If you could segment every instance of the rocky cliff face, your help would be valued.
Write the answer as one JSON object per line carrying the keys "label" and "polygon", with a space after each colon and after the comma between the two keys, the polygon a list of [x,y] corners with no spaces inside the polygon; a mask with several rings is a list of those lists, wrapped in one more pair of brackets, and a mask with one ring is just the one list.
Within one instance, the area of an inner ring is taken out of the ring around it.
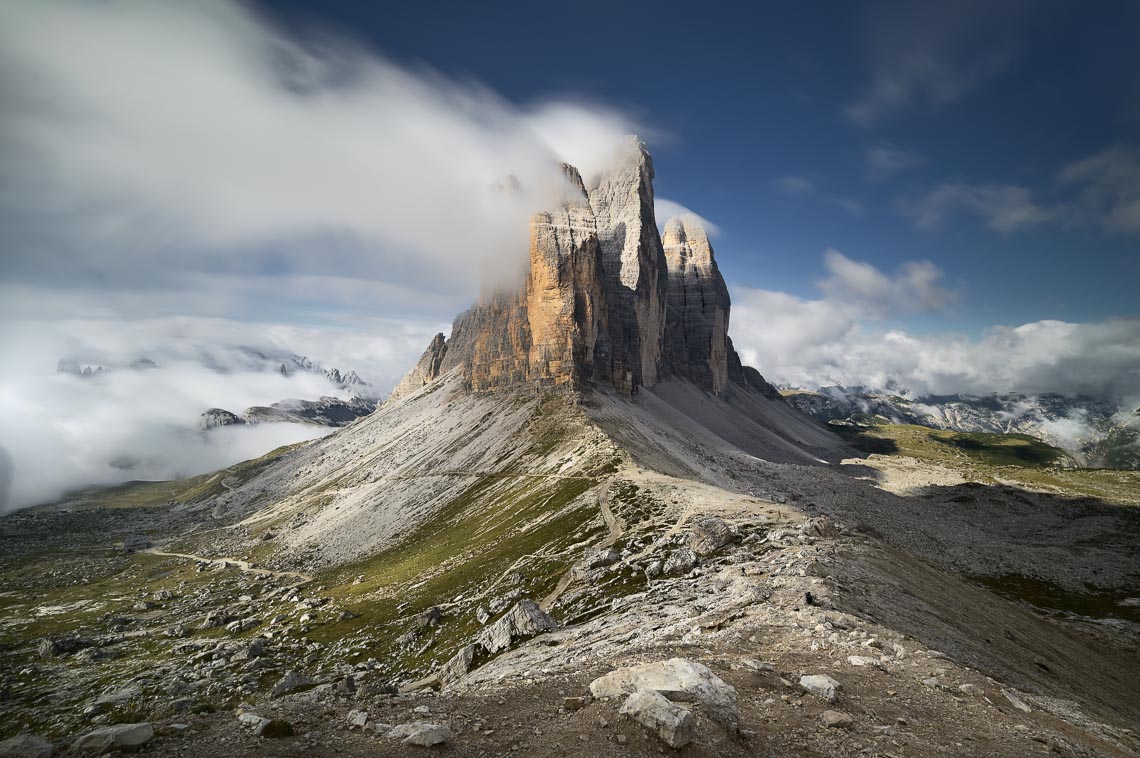
{"label": "rocky cliff face", "polygon": [[730,299],[727,288],[713,257],[713,251],[706,232],[695,217],[670,219],[665,226],[662,241],[668,270],[667,315],[668,347],[670,362],[675,371],[718,395],[728,388],[728,330]]}
{"label": "rocky cliff face", "polygon": [[662,239],[653,213],[653,162],[643,143],[631,138],[608,170],[586,182],[575,167],[563,165],[567,185],[560,206],[531,217],[529,270],[517,287],[484,295],[480,303],[455,319],[450,340],[438,334],[419,361],[392,392],[394,398],[405,396],[452,369],[461,369],[466,385],[478,393],[523,385],[562,385],[607,384],[631,394],[671,374],[685,377],[710,392],[721,394],[733,387],[775,395],[756,371],[742,367],[727,335],[730,299],[703,227],[693,218],[670,220]]}

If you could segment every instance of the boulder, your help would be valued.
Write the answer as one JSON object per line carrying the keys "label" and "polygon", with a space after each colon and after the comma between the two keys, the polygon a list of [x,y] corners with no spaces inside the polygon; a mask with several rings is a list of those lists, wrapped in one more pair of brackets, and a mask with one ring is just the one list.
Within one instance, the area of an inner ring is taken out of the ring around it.
{"label": "boulder", "polygon": [[838,681],[827,675],[803,675],[799,681],[799,685],[807,692],[828,702],[833,702],[837,699],[839,690],[842,686]]}
{"label": "boulder", "polygon": [[490,654],[494,654],[509,647],[514,639],[531,636],[558,628],[558,622],[541,610],[533,600],[523,599],[518,602],[508,613],[480,631],[475,640]]}
{"label": "boulder", "polygon": [[590,547],[585,550],[582,566],[587,569],[592,569],[609,566],[617,563],[621,560],[621,556],[619,552],[612,548],[604,548]]}
{"label": "boulder", "polygon": [[473,662],[476,650],[476,645],[465,645],[450,659],[441,667],[438,673],[440,682],[445,685],[455,681],[467,674]]}
{"label": "boulder", "polygon": [[722,519],[714,516],[706,516],[697,519],[690,527],[689,546],[696,555],[701,556],[712,554],[737,538],[737,532]]}
{"label": "boulder", "polygon": [[715,719],[734,728],[738,724],[737,691],[702,664],[679,658],[619,669],[593,681],[589,688],[594,698],[615,697],[627,695],[643,689],[652,690],[673,701],[701,703]]}
{"label": "boulder", "polygon": [[78,738],[72,745],[72,751],[80,753],[90,753],[101,754],[114,749],[129,749],[136,748],[146,743],[154,737],[154,731],[150,723],[137,723],[133,724],[120,724],[98,728]]}
{"label": "boulder", "polygon": [[42,738],[32,734],[22,734],[0,742],[0,758],[50,758],[54,750],[54,746]]}
{"label": "boulder", "polygon": [[696,554],[690,549],[686,548],[680,548],[669,553],[663,565],[663,572],[666,574],[683,574],[689,572],[697,565],[698,561]]}
{"label": "boulder", "polygon": [[690,711],[671,702],[657,691],[650,689],[639,689],[630,695],[620,709],[620,713],[641,724],[655,733],[669,746],[676,749],[684,746],[692,740],[694,720]]}

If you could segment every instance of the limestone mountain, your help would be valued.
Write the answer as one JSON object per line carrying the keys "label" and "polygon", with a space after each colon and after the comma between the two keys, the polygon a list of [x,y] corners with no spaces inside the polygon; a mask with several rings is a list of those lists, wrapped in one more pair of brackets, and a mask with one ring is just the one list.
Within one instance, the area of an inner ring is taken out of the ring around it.
{"label": "limestone mountain", "polygon": [[[530,218],[529,265],[513,286],[490,291],[432,342],[382,406],[330,434],[208,475],[81,492],[67,502],[5,518],[0,670],[36,673],[5,678],[0,737],[32,728],[80,747],[133,732],[156,755],[405,754],[442,741],[448,755],[655,756],[668,745],[695,755],[1032,755],[1135,755],[1140,706],[1137,597],[1140,474],[1087,471],[1097,499],[965,479],[956,472],[899,459],[900,478],[780,397],[755,369],[743,366],[728,336],[731,303],[706,233],[693,218],[669,219],[660,235],[653,213],[653,164],[643,144],[632,140],[607,172],[587,178],[568,165],[562,202]],[[278,751],[265,733],[271,723],[282,737]]]}
{"label": "limestone mountain", "polygon": [[694,217],[671,219],[660,236],[654,214],[652,160],[644,144],[632,137],[613,166],[586,183],[576,167],[563,165],[568,188],[560,206],[531,217],[529,269],[517,286],[485,294],[478,305],[456,318],[450,339],[437,334],[419,361],[392,392],[391,399],[399,398],[457,367],[469,389],[484,391],[527,385],[608,385],[628,395],[653,386],[663,377],[678,375],[713,393],[760,391],[774,397],[774,392],[756,371],[745,372],[728,336],[730,298],[706,232]]}

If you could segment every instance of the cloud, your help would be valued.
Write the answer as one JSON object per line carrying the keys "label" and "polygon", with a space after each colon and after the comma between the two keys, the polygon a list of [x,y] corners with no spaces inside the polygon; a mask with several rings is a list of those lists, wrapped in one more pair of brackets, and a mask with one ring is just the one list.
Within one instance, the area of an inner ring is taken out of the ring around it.
{"label": "cloud", "polygon": [[898,206],[903,215],[910,217],[919,229],[936,229],[954,216],[964,213],[979,217],[990,230],[1006,233],[1036,226],[1059,217],[1062,213],[1061,208],[1038,205],[1027,188],[1012,185],[984,184],[973,185],[959,182],[940,184],[923,196],[913,201],[904,201]]}
{"label": "cloud", "polygon": [[803,388],[836,385],[905,388],[916,394],[985,394],[995,392],[1086,394],[1120,400],[1134,408],[1140,401],[1140,319],[1132,318],[1090,323],[1041,321],[1015,326],[992,326],[977,338],[955,333],[915,334],[886,325],[890,318],[913,310],[937,311],[953,299],[954,293],[940,286],[941,272],[929,262],[908,263],[893,276],[831,250],[824,256],[828,275],[820,284],[822,298],[807,299],[780,292],[748,288],[733,288],[732,336],[746,363],[756,366],[770,381]]}
{"label": "cloud", "polygon": [[721,228],[714,223],[683,205],[674,201],[660,197],[654,197],[654,213],[659,231],[663,231],[665,223],[673,217],[686,217],[695,218],[704,228],[707,234],[715,237],[721,233]]}
{"label": "cloud", "polygon": [[1108,232],[1140,234],[1140,149],[1129,145],[1117,144],[1068,165],[1059,172],[1058,179],[1062,185],[1075,188],[1079,194],[1073,217],[1075,221],[1097,223]]}
{"label": "cloud", "polygon": [[815,188],[814,183],[810,180],[802,176],[794,175],[789,175],[777,178],[774,182],[774,186],[780,193],[794,197],[799,197],[809,195],[814,192]]}
{"label": "cloud", "polygon": [[893,313],[906,313],[942,311],[956,299],[957,293],[942,284],[943,272],[930,261],[906,262],[895,276],[887,275],[868,262],[852,260],[836,250],[829,248],[824,253],[824,266],[829,275],[817,284],[830,301],[844,303],[853,315],[881,318]]}
{"label": "cloud", "polygon": [[[335,270],[344,275],[474,295],[481,268],[514,252],[525,256],[527,220],[532,210],[551,204],[563,184],[556,161],[569,160],[588,175],[602,167],[633,124],[617,111],[575,99],[550,99],[518,107],[477,82],[452,80],[425,68],[404,68],[352,41],[315,32],[303,37],[286,32],[247,6],[224,0],[89,3],[78,0],[48,3],[15,1],[0,6],[0,87],[5,92],[0,118],[0,243],[6,251],[0,272],[51,280],[56,273],[108,282],[125,273],[140,290],[166,269],[254,274],[279,271],[317,275]],[[519,180],[520,191],[495,191],[511,174]]]}
{"label": "cloud", "polygon": [[[385,394],[423,350],[433,333],[447,324],[373,316],[348,326],[237,322],[228,319],[174,316],[148,319],[6,319],[0,345],[0,446],[14,463],[13,508],[53,500],[72,488],[138,479],[166,479],[214,470],[260,455],[273,448],[326,434],[326,428],[292,424],[216,429],[204,434],[193,429],[201,411],[217,406],[240,414],[245,408],[295,398],[348,395],[320,375],[297,371],[285,377],[272,368],[293,353],[304,354],[327,368],[356,371]],[[60,357],[70,357],[85,365],[104,365],[111,371],[96,378],[80,378],[54,371]],[[128,364],[143,355],[158,363],[158,370],[133,371]],[[251,356],[248,347],[263,353],[268,359]]]}
{"label": "cloud", "polygon": [[884,143],[868,149],[865,156],[868,169],[868,176],[873,180],[880,180],[890,175],[921,165],[926,160],[916,152],[895,147]]}
{"label": "cloud", "polygon": [[1022,54],[1023,46],[1010,27],[1020,22],[1025,10],[1020,2],[992,3],[965,0],[956,3],[938,4],[880,2],[872,5],[867,20],[871,78],[858,97],[845,110],[846,118],[866,129],[915,106],[941,107],[955,102],[1008,70]]}

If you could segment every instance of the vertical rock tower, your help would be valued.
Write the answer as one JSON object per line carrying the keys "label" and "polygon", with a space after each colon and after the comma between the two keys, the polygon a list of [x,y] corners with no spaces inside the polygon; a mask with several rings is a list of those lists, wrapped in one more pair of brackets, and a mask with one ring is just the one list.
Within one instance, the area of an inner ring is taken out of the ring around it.
{"label": "vertical rock tower", "polygon": [[654,214],[652,160],[644,144],[631,136],[612,167],[586,184],[576,167],[562,165],[568,188],[558,208],[533,215],[530,222],[530,265],[524,283],[515,290],[486,295],[476,306],[456,318],[449,340],[438,333],[422,357],[392,392],[392,399],[411,393],[445,373],[460,367],[468,386],[477,393],[522,386],[606,384],[630,395],[669,376],[685,377],[711,393],[721,394],[733,387],[772,395],[757,371],[743,368],[727,336],[730,300],[706,233],[694,217],[671,219],[660,236]]}

